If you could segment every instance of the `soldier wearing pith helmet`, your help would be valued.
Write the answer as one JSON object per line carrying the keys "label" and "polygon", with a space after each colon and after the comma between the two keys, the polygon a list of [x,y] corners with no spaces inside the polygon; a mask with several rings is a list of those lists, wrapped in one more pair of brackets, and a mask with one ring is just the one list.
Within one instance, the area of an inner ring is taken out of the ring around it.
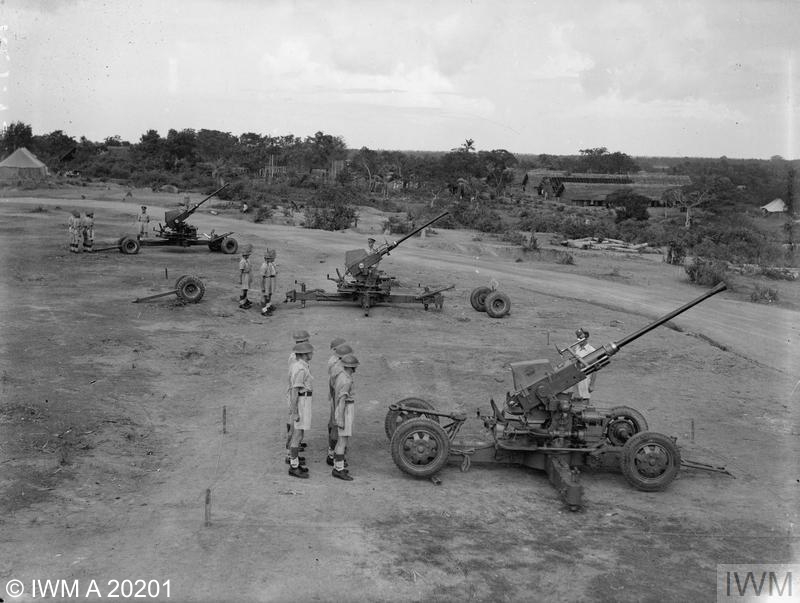
{"label": "soldier wearing pith helmet", "polygon": [[311,428],[313,383],[309,365],[314,350],[312,345],[308,342],[303,342],[295,345],[293,351],[297,358],[290,371],[290,417],[293,422],[293,430],[290,442],[290,460],[289,475],[300,478],[308,478],[308,469],[302,466],[299,459],[300,444],[305,431]]}
{"label": "soldier wearing pith helmet", "polygon": [[[329,441],[327,458],[326,463],[332,467],[334,463],[334,451],[338,437],[336,423],[334,414],[335,408],[335,390],[334,392],[336,378],[343,368],[341,360],[342,357],[353,352],[350,345],[343,341],[333,348],[333,354],[328,362],[330,414],[328,424],[328,437]],[[331,345],[336,341],[335,339]]]}
{"label": "soldier wearing pith helmet", "polygon": [[[288,360],[288,373],[287,404],[290,410],[289,417],[286,426],[287,430],[286,451],[286,461],[288,464],[290,457],[290,445],[293,433],[293,419],[291,416],[291,408],[292,368],[298,359],[294,349],[290,354]],[[295,330],[291,334],[295,344],[310,342],[310,334],[305,330]],[[305,449],[306,444],[302,441],[299,448]],[[305,461],[305,457],[300,457],[301,462]]]}
{"label": "soldier wearing pith helmet", "polygon": [[354,375],[359,363],[358,359],[352,354],[346,354],[341,358],[342,370],[336,378],[335,387],[335,418],[338,434],[334,455],[334,467],[332,471],[332,477],[348,481],[354,480],[345,465],[345,456],[349,441],[353,433],[353,429],[355,413],[355,398]]}

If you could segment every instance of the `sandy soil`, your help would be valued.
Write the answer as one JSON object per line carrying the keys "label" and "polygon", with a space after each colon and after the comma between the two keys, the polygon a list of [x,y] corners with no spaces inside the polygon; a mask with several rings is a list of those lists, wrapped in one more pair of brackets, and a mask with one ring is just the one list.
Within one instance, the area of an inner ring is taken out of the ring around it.
{"label": "sandy soil", "polygon": [[[594,397],[599,406],[630,405],[644,413],[652,430],[676,436],[686,458],[727,466],[735,477],[684,469],[664,493],[639,493],[616,472],[584,472],[585,508],[569,513],[543,473],[515,467],[447,467],[438,485],[404,475],[392,462],[382,423],[389,404],[410,395],[427,398],[443,410],[489,411],[489,398],[501,399],[512,386],[507,363],[521,359],[558,358],[553,346],[571,343],[576,326],[589,328],[594,345],[615,341],[703,292],[687,283],[681,269],[662,264],[659,257],[574,251],[575,266],[559,265],[548,252],[530,255],[471,233],[442,231],[406,242],[381,264],[405,288],[454,284],[440,313],[412,305],[375,307],[369,317],[348,304],[281,304],[272,318],[237,309],[237,257],[203,249],[145,248],[137,255],[68,253],[65,223],[70,208],[95,208],[98,246],[132,230],[139,203],[146,202],[155,218],[183,197],[79,190],[0,200],[2,259],[0,278],[0,598],[10,601],[3,587],[16,578],[26,587],[21,601],[36,600],[31,590],[34,580],[78,580],[84,592],[92,579],[107,596],[113,580],[158,580],[161,598],[184,601],[334,601],[709,600],[715,596],[716,564],[798,562],[800,343],[796,310],[753,304],[735,292],[723,292],[622,350],[599,375]],[[357,426],[349,459],[355,482],[334,481],[325,462],[324,401],[318,399],[313,431],[307,436],[311,480],[288,477],[284,463],[285,363],[296,328],[308,329],[317,350],[311,372],[324,381],[329,340],[345,336],[361,361],[357,379]],[[320,232],[283,224],[255,225],[228,211],[213,215],[204,209],[191,220],[202,232],[234,230],[240,243],[254,243],[256,259],[267,245],[278,249],[279,297],[297,281],[332,290],[324,276],[341,266],[345,250],[363,246],[366,233],[379,232],[381,214],[365,208],[357,232]],[[512,313],[497,321],[470,308],[469,292],[492,279],[512,298]],[[171,297],[133,305],[132,299],[169,289],[181,274],[199,274],[207,288],[200,304],[182,305]],[[211,490],[211,526],[204,525],[206,491]],[[478,437],[482,425],[471,418],[466,429]]]}

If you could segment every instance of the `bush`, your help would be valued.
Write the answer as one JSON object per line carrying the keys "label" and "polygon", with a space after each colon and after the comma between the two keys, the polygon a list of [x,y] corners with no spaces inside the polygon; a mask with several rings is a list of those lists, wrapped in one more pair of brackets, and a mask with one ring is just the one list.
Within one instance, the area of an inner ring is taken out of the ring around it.
{"label": "bush", "polygon": [[763,286],[757,283],[755,286],[755,290],[750,294],[751,301],[758,303],[773,303],[778,301],[779,293],[777,289]]}
{"label": "bush", "polygon": [[574,256],[568,252],[560,251],[556,253],[555,261],[557,264],[568,265],[574,265]]}
{"label": "bush", "polygon": [[310,200],[305,209],[305,227],[327,230],[340,230],[348,228],[354,221],[357,212],[352,202],[361,200],[360,194],[348,187],[321,187]]}
{"label": "bush", "polygon": [[261,223],[271,218],[273,214],[273,210],[269,207],[265,206],[260,206],[256,208],[256,210],[253,219],[254,223]]}
{"label": "bush", "polygon": [[398,216],[391,216],[383,222],[383,228],[384,232],[387,231],[393,234],[406,234],[412,231],[412,227],[411,222],[406,218]]}
{"label": "bush", "polygon": [[726,282],[726,267],[724,263],[719,261],[711,261],[701,258],[695,258],[685,266],[685,270],[691,282],[699,285],[712,287],[722,282]]}

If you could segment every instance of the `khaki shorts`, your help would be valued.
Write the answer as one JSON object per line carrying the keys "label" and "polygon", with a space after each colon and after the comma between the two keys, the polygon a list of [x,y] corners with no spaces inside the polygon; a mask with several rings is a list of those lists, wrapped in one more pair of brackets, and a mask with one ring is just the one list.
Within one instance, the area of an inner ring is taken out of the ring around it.
{"label": "khaki shorts", "polygon": [[355,412],[355,403],[345,403],[344,412],[344,428],[338,428],[338,435],[341,437],[345,437],[352,436]]}
{"label": "khaki shorts", "polygon": [[299,419],[294,422],[294,429],[307,430],[311,429],[312,407],[312,396],[298,396],[298,409]]}

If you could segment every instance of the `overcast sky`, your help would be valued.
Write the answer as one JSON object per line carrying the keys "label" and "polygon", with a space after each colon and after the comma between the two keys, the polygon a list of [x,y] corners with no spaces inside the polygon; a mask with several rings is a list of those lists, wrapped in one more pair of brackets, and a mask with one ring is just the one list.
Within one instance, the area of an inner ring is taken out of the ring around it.
{"label": "overcast sky", "polygon": [[472,138],[478,150],[505,149],[515,153],[576,154],[579,149],[600,146],[634,155],[800,158],[800,56],[800,0],[587,1],[549,0],[302,0],[0,0],[0,121],[29,123],[36,135],[62,129],[68,135],[100,141],[114,134],[135,143],[148,130],[214,129],[234,133],[309,136],[318,131],[341,136],[350,148],[413,150],[449,150]]}

